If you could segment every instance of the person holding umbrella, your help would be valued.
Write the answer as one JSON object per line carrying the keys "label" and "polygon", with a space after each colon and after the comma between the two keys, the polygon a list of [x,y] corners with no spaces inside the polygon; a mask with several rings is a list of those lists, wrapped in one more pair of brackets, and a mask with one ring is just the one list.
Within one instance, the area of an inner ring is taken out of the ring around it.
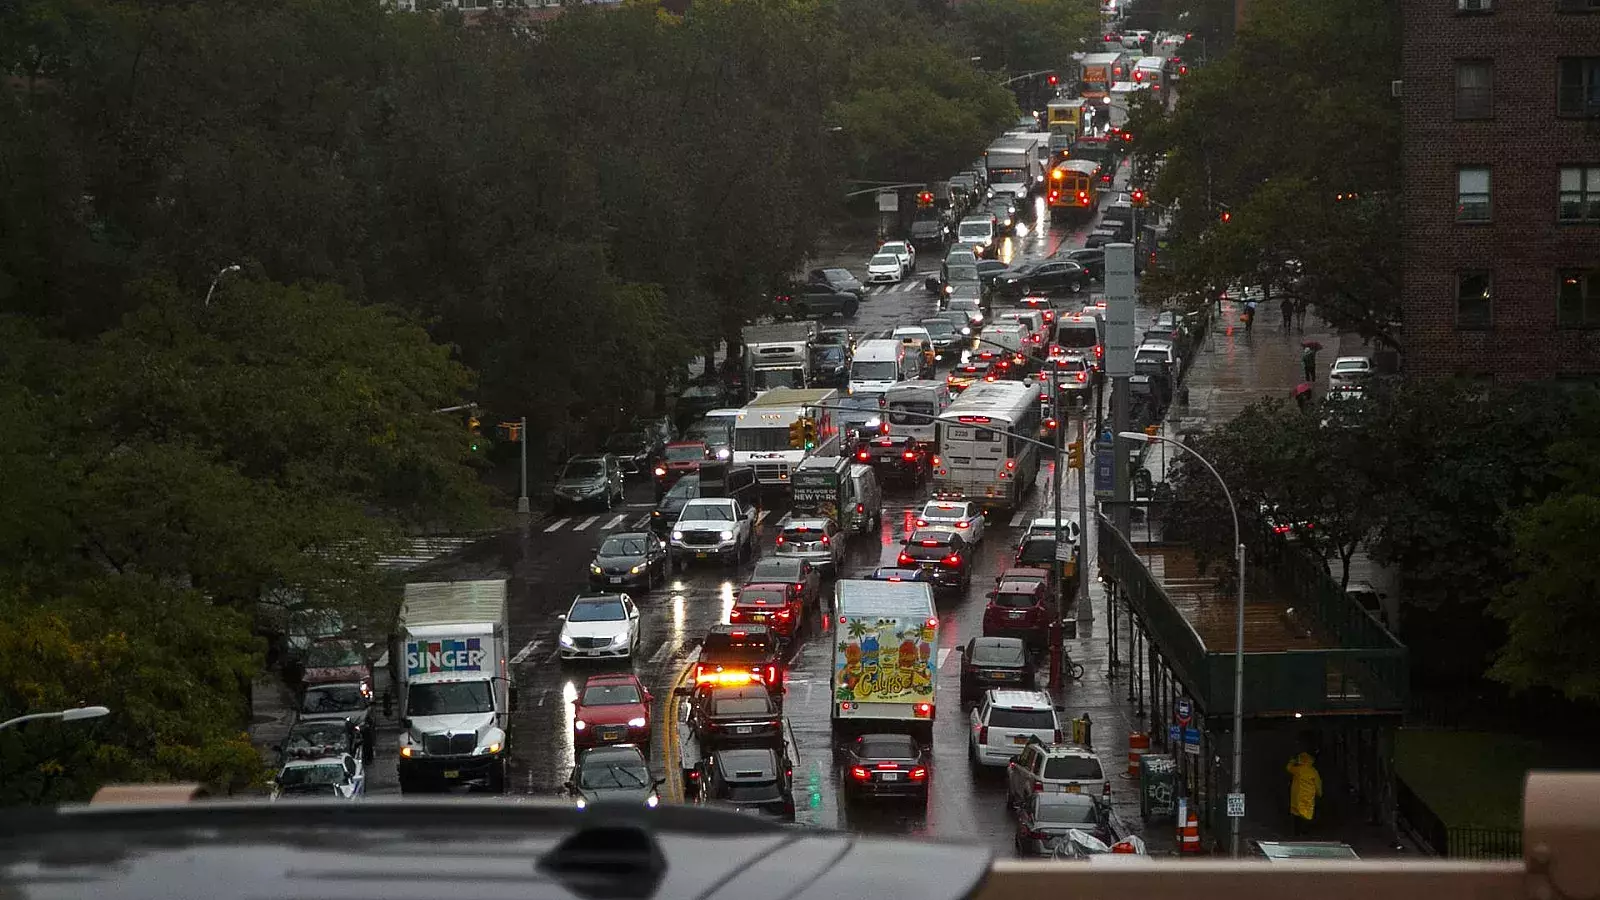
{"label": "person holding umbrella", "polygon": [[1312,340],[1302,341],[1303,349],[1302,354],[1302,362],[1305,382],[1316,383],[1316,354],[1321,348],[1320,342]]}

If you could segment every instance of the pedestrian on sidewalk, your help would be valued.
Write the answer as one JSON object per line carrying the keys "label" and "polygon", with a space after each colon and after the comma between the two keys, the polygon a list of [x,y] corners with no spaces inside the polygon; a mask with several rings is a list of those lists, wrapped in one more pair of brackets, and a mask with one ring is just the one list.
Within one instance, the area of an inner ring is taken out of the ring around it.
{"label": "pedestrian on sidewalk", "polygon": [[1283,331],[1288,332],[1291,327],[1294,310],[1294,302],[1292,298],[1285,297],[1281,303],[1282,319],[1281,323]]}
{"label": "pedestrian on sidewalk", "polygon": [[1304,333],[1309,304],[1306,300],[1302,299],[1297,302],[1296,307],[1297,324],[1299,331]]}
{"label": "pedestrian on sidewalk", "polygon": [[1248,335],[1251,331],[1256,312],[1257,304],[1254,300],[1246,301],[1243,317],[1244,330]]}
{"label": "pedestrian on sidewalk", "polygon": [[1315,383],[1316,379],[1316,358],[1317,348],[1312,342],[1308,342],[1303,346],[1302,359],[1304,382]]}
{"label": "pedestrian on sidewalk", "polygon": [[1290,798],[1290,811],[1293,822],[1293,832],[1297,837],[1308,834],[1314,817],[1316,800],[1322,796],[1322,781],[1310,754],[1301,752],[1287,764],[1286,771],[1291,775]]}

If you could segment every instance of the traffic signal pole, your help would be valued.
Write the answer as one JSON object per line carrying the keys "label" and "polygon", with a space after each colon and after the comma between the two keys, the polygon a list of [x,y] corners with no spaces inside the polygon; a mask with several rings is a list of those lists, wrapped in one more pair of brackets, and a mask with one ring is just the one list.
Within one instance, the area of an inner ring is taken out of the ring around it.
{"label": "traffic signal pole", "polygon": [[531,505],[528,493],[527,438],[527,417],[521,417],[518,436],[520,447],[520,493],[517,503],[517,513],[525,515],[531,513]]}
{"label": "traffic signal pole", "polygon": [[[1055,373],[1047,373],[1053,399],[1054,435],[1056,450],[1053,468],[1053,493],[1055,546],[1058,551],[1062,544],[1062,507],[1061,494],[1065,479],[1065,470],[1071,465],[1063,449],[1065,424],[1061,416],[1060,390]],[[1066,616],[1064,592],[1059,582],[1056,589],[1057,613],[1053,621],[1050,635],[1051,649],[1049,679],[1051,690],[1061,689],[1065,669],[1063,623]],[[1051,562],[1058,574],[1061,570],[1061,562],[1058,558]]]}

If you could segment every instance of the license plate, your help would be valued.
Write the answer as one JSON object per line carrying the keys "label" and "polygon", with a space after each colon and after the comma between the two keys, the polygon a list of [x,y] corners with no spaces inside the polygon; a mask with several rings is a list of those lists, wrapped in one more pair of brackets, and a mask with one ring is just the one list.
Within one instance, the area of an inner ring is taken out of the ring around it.
{"label": "license plate", "polygon": [[697,558],[702,559],[708,558],[708,553],[704,551],[701,551],[696,553]]}
{"label": "license plate", "polygon": [[459,770],[447,770],[443,772],[443,777],[447,779],[453,779],[458,778],[460,774]]}
{"label": "license plate", "polygon": [[881,774],[882,780],[886,782],[891,782],[898,781],[900,777],[899,773],[895,772],[886,772]]}
{"label": "license plate", "polygon": [[619,729],[603,731],[603,739],[608,740],[619,740],[623,738],[623,731]]}
{"label": "license plate", "polygon": [[746,725],[740,725],[734,727],[734,734],[748,734],[752,733],[752,726]]}
{"label": "license plate", "polygon": [[1025,612],[1021,611],[1014,611],[1008,613],[1009,618],[1014,619],[1021,619],[1025,617]]}
{"label": "license plate", "polygon": [[759,624],[767,622],[767,616],[763,614],[753,614],[749,616],[751,622]]}
{"label": "license plate", "polygon": [[613,576],[608,579],[611,584],[619,584],[623,582],[623,578],[619,576]]}
{"label": "license plate", "polygon": [[1013,735],[1012,740],[1013,744],[1020,745],[1024,745],[1028,743],[1029,735]]}
{"label": "license plate", "polygon": [[1070,784],[1065,786],[1066,793],[1073,794],[1077,794],[1081,792],[1081,786],[1076,784]]}
{"label": "license plate", "polygon": [[996,680],[1010,680],[1016,678],[1018,673],[1007,671],[1000,671],[998,672],[991,673]]}

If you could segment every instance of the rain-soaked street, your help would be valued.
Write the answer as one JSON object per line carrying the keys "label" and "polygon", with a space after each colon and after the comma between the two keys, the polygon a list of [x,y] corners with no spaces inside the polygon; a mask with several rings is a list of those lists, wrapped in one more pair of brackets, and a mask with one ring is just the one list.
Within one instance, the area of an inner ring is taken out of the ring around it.
{"label": "rain-soaked street", "polygon": [[[958,704],[959,658],[952,649],[980,633],[985,590],[1009,560],[1026,519],[1049,512],[1053,466],[1046,462],[1022,509],[993,518],[977,550],[973,581],[966,594],[939,600],[938,698],[931,797],[925,809],[900,803],[842,804],[832,752],[828,713],[830,649],[827,634],[832,582],[825,582],[823,609],[793,653],[784,708],[796,736],[795,794],[798,823],[865,832],[975,837],[1009,854],[1015,826],[1004,802],[1003,769],[974,775],[966,763],[967,709]],[[601,668],[563,666],[557,658],[558,617],[587,585],[586,563],[605,534],[643,528],[652,504],[649,484],[629,484],[627,507],[535,519],[521,531],[487,540],[411,574],[411,580],[509,578],[512,661],[521,695],[513,719],[511,795],[558,796],[573,764],[573,698],[586,675]],[[652,763],[663,776],[670,770],[665,728],[677,705],[671,694],[709,626],[727,621],[734,587],[744,581],[748,566],[738,569],[701,565],[674,576],[668,586],[640,596],[643,636],[633,668],[656,698]],[[847,323],[859,339],[887,335],[895,325],[915,323],[936,306],[921,280],[939,264],[932,252],[919,260],[919,273],[897,285],[872,288],[858,315]],[[853,539],[844,571],[847,577],[895,562],[906,525],[925,499],[922,493],[886,491],[880,533]],[[1089,223],[1050,223],[1040,200],[1024,234],[1003,243],[1000,258],[1013,262],[1048,258],[1059,250],[1080,246]],[[383,734],[369,792],[381,794],[398,792],[390,734]],[[764,554],[772,551],[775,525],[787,511],[785,498],[768,496],[761,511],[758,543]],[[1070,687],[1063,719],[1078,714],[1072,691],[1088,691],[1105,673],[1091,669],[1082,684]],[[1069,479],[1063,505],[1068,515],[1077,516],[1076,482]],[[859,268],[866,251],[851,257],[817,261]],[[1093,622],[1085,621],[1073,649],[1095,637]],[[1104,703],[1105,684],[1094,691]]]}

